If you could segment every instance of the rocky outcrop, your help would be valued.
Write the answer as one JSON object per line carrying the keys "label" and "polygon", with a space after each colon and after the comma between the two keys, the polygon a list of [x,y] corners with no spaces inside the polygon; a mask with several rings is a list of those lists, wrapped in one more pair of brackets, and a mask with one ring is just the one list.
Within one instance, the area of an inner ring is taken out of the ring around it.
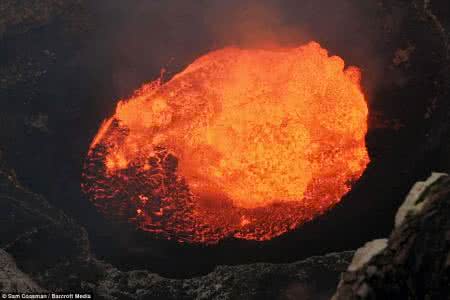
{"label": "rocky outcrop", "polygon": [[106,269],[107,276],[98,283],[97,292],[100,296],[109,299],[329,299],[335,289],[329,287],[335,282],[340,270],[345,269],[353,252],[349,252],[333,253],[324,256],[312,257],[303,261],[287,264],[267,264],[263,263],[234,266],[219,266],[212,272],[205,276],[182,280],[167,279],[146,271],[121,272],[111,267]]}
{"label": "rocky outcrop", "polygon": [[0,291],[5,292],[21,292],[25,293],[38,292],[43,292],[44,290],[35,283],[30,277],[19,270],[16,265],[13,258],[9,254],[4,251],[0,249]]}
{"label": "rocky outcrop", "polygon": [[356,254],[348,269],[343,275],[336,294],[333,300],[364,299],[450,299],[450,193],[450,177],[443,174],[433,174],[429,179],[423,182],[419,182],[413,187],[396,216],[396,226],[386,243],[374,251],[374,245],[379,243],[372,243],[357,251],[357,253],[366,253],[364,260]]}
{"label": "rocky outcrop", "polygon": [[89,270],[82,270],[87,267],[91,257],[87,235],[86,231],[63,213],[57,209],[53,208],[42,196],[32,193],[19,184],[13,172],[8,171],[4,168],[0,168],[0,210],[2,214],[0,221],[0,248],[4,249],[15,258],[19,268],[35,279],[43,286],[50,290],[64,290],[82,287],[83,282],[78,276]]}

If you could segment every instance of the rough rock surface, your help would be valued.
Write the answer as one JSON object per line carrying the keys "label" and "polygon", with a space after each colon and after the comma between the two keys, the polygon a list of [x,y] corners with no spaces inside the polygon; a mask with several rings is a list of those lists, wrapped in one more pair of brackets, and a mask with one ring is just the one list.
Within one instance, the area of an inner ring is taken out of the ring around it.
{"label": "rough rock surface", "polygon": [[[354,268],[354,261],[343,275],[336,294],[333,300],[356,299],[450,299],[450,176],[433,174],[427,181],[418,183],[411,191],[397,216],[398,223],[391,235],[384,250],[374,252],[371,258]],[[417,192],[420,186],[420,193]]]}
{"label": "rough rock surface", "polygon": [[43,292],[44,290],[35,283],[30,277],[19,270],[16,265],[13,258],[9,254],[4,251],[0,249],[0,291],[5,292]]}
{"label": "rough rock surface", "polygon": [[367,243],[356,251],[351,263],[348,268],[349,271],[354,271],[360,268],[368,262],[371,258],[385,249],[387,244],[387,239],[378,239]]}
{"label": "rough rock surface", "polygon": [[45,25],[53,21],[58,18],[67,21],[79,14],[79,12],[82,7],[83,0],[29,0],[25,1],[15,0],[2,0],[0,3],[0,36],[25,32]]}
{"label": "rough rock surface", "polygon": [[426,180],[417,182],[412,188],[408,194],[404,202],[400,207],[397,212],[395,218],[395,226],[396,228],[403,224],[406,218],[407,217],[415,214],[423,210],[424,205],[428,202],[420,200],[425,196],[428,189],[433,184],[447,174],[443,173],[434,173]]}
{"label": "rough rock surface", "polygon": [[[60,211],[54,208],[42,197],[29,191],[21,186],[12,172],[0,167],[0,210],[2,214],[0,221],[0,248],[4,249],[15,258],[19,268],[36,279],[49,290],[60,289],[79,288],[78,280],[71,281],[70,278],[75,278],[77,274],[82,273],[79,269],[87,264],[90,259],[90,254],[88,238],[85,230]],[[74,286],[70,286],[74,281],[78,283]],[[62,272],[63,276],[59,276]]]}
{"label": "rough rock surface", "polygon": [[241,299],[328,299],[333,293],[334,287],[330,289],[330,285],[335,282],[340,270],[345,269],[353,252],[349,251],[340,253],[334,253],[318,257],[312,257],[303,261],[287,264],[267,264],[263,263],[234,266],[219,266],[212,272],[205,276],[182,280],[174,280],[163,278],[145,271],[139,271],[121,272],[113,268],[107,269],[107,276],[99,282],[97,290],[98,294],[109,299]]}
{"label": "rough rock surface", "polygon": [[[5,212],[6,217],[0,220],[0,247],[10,253],[0,251],[0,260],[7,262],[0,270],[1,291],[39,291],[39,286],[51,291],[65,291],[90,292],[104,299],[283,299],[327,299],[332,295],[340,273],[346,269],[353,254],[351,251],[320,256],[289,264],[267,264],[263,263],[235,266],[220,266],[207,275],[188,279],[169,279],[144,270],[123,272],[94,258],[91,253],[86,232],[69,217],[53,207],[42,197],[27,190],[18,183],[13,173],[0,166],[0,211]],[[9,254],[13,256],[19,268],[18,270]]]}

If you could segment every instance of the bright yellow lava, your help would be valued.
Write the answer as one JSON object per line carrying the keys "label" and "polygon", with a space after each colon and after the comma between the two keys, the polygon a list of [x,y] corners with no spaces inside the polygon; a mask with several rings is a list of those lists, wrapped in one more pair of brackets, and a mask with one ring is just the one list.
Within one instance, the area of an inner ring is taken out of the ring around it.
{"label": "bright yellow lava", "polygon": [[[122,171],[135,168],[146,174],[159,172],[160,176],[156,184],[148,178],[148,190],[130,191],[151,199],[143,203],[130,197],[133,209],[138,206],[138,225],[145,230],[152,231],[154,208],[148,208],[153,199],[174,197],[167,181],[169,171],[189,190],[189,207],[171,207],[184,212],[190,224],[183,230],[183,221],[175,220],[157,230],[176,237],[180,231],[191,236],[180,240],[214,242],[226,236],[253,239],[269,239],[295,227],[332,206],[350,189],[349,182],[359,178],[369,161],[365,145],[368,109],[360,84],[360,70],[355,67],[345,68],[343,59],[331,56],[315,41],[297,48],[264,50],[229,48],[212,52],[196,60],[183,71],[164,84],[156,81],[144,86],[130,99],[119,102],[114,116],[105,122],[91,145],[90,156],[100,144],[106,149],[99,156],[106,170],[102,177],[116,180]],[[94,202],[99,203],[99,189],[86,184],[84,189],[92,195]],[[289,207],[285,216],[279,216],[278,209],[269,209],[275,205]],[[161,157],[162,149],[175,160],[165,164]],[[134,180],[128,176],[125,180]]]}

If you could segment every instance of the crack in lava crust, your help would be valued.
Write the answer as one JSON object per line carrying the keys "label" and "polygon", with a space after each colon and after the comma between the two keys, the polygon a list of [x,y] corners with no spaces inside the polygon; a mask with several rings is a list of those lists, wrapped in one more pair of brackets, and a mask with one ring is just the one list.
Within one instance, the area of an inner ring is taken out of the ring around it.
{"label": "crack in lava crust", "polygon": [[361,176],[369,161],[365,143],[368,109],[360,85],[360,71],[355,67],[345,68],[343,59],[329,55],[319,44],[312,42],[297,48],[269,50],[248,50],[229,48],[212,52],[198,59],[165,84],[158,80],[145,85],[130,98],[119,102],[114,115],[103,123],[90,147],[84,169],[82,189],[105,216],[122,221],[129,221],[141,229],[165,238],[194,243],[215,243],[227,237],[257,240],[268,240],[295,228],[335,205],[350,188],[350,184]]}

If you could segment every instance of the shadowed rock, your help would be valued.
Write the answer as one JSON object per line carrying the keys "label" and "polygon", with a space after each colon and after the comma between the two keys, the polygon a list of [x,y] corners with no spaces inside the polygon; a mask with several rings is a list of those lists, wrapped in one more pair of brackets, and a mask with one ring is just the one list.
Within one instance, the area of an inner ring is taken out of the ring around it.
{"label": "shadowed rock", "polygon": [[396,226],[386,244],[373,251],[375,243],[369,244],[355,253],[367,253],[364,260],[356,255],[348,269],[343,275],[336,294],[333,300],[365,299],[449,299],[450,295],[450,259],[450,177],[443,174],[434,173],[429,179],[423,182],[418,182],[411,190],[406,200],[399,210],[396,217]]}
{"label": "shadowed rock", "polygon": [[4,251],[0,249],[0,291],[6,293],[19,292],[33,293],[42,292],[45,291],[35,283],[30,277],[19,270],[16,265],[13,258],[9,254]]}

